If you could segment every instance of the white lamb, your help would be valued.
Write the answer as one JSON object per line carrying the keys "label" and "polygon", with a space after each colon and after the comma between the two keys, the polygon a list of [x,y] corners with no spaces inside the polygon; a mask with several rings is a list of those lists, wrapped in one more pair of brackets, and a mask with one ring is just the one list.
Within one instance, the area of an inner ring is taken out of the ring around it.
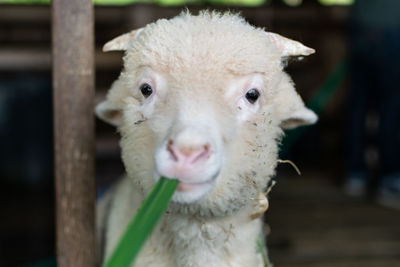
{"label": "white lamb", "polygon": [[317,119],[316,115],[305,107],[288,75],[283,71],[282,59],[291,56],[310,55],[314,50],[294,41],[249,25],[239,15],[201,12],[197,17],[185,12],[170,20],[163,19],[116,38],[104,45],[104,51],[125,50],[124,68],[118,80],[114,82],[105,100],[96,107],[97,116],[118,127],[121,137],[122,158],[128,174],[103,198],[98,211],[98,230],[104,251],[103,260],[109,256],[127,225],[144,198],[160,176],[177,178],[180,182],[167,211],[135,261],[135,266],[202,266],[216,267],[233,266],[263,266],[262,258],[257,252],[256,239],[262,235],[262,219],[252,216],[259,208],[257,197],[259,193],[264,191],[275,171],[279,141],[284,129],[314,123]]}

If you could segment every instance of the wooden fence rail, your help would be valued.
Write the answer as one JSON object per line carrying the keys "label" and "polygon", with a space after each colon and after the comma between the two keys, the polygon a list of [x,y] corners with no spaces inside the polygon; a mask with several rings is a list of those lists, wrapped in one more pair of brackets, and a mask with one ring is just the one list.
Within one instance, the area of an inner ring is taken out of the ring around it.
{"label": "wooden fence rail", "polygon": [[94,90],[94,41],[93,6],[91,0],[52,0],[52,37],[54,130],[55,146],[55,167],[57,250],[57,261],[59,267],[96,267],[95,238],[95,191],[94,168],[94,123],[93,112]]}

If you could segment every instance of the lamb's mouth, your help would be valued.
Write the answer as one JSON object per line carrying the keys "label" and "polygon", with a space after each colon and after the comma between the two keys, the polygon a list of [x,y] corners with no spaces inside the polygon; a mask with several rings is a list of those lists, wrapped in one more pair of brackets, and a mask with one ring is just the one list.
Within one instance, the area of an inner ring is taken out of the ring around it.
{"label": "lamb's mouth", "polygon": [[214,184],[215,179],[211,179],[209,180],[204,182],[194,183],[187,183],[180,181],[178,185],[176,190],[182,192],[186,192],[198,189],[199,188],[207,186],[212,184],[213,182]]}
{"label": "lamb's mouth", "polygon": [[183,181],[179,179],[179,183],[176,190],[180,192],[187,192],[205,187],[212,186],[215,182],[219,174],[219,169],[211,178],[205,181],[199,182],[189,182]]}

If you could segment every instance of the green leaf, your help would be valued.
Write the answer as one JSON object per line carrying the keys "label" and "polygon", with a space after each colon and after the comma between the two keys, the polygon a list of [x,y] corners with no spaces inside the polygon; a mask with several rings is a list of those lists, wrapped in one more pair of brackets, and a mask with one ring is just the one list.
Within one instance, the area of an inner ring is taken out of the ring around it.
{"label": "green leaf", "polygon": [[129,224],[113,253],[103,266],[106,267],[127,267],[131,265],[137,255],[155,226],[165,211],[178,184],[178,180],[169,179],[162,176],[152,189],[144,201],[131,222]]}

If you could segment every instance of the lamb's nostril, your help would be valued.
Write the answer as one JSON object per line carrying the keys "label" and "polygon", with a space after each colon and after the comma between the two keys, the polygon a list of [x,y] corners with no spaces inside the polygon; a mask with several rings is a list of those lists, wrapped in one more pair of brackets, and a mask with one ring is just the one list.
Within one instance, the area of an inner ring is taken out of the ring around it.
{"label": "lamb's nostril", "polygon": [[204,158],[209,155],[210,152],[209,145],[204,145],[199,147],[198,147],[189,151],[188,152],[186,155],[189,161],[189,163],[194,163],[203,158]]}
{"label": "lamb's nostril", "polygon": [[178,161],[178,157],[175,151],[175,147],[173,145],[173,141],[171,140],[169,140],[167,146],[167,150],[170,154],[172,157],[174,161]]}
{"label": "lamb's nostril", "polygon": [[170,140],[167,145],[167,150],[170,154],[173,160],[180,163],[191,164],[193,164],[199,160],[206,157],[210,154],[210,145],[208,144],[197,146],[182,146],[184,145],[179,146],[175,145],[173,141]]}

